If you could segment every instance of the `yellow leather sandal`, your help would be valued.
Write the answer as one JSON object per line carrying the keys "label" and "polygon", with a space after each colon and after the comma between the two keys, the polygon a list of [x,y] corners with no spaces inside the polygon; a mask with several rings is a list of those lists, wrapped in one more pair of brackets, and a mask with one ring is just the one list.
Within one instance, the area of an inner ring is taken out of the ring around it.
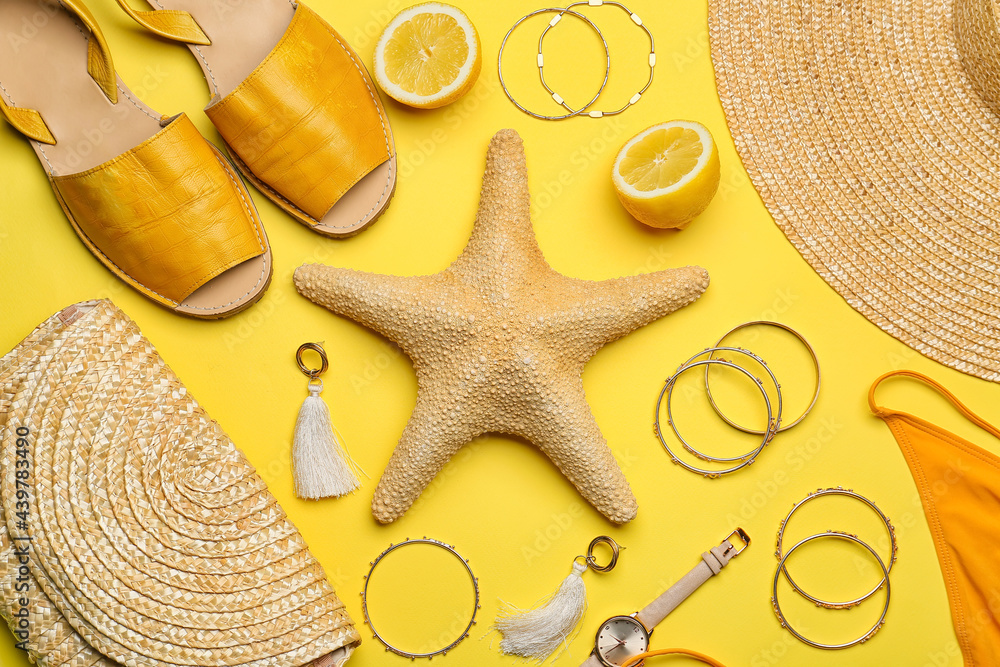
{"label": "yellow leather sandal", "polygon": [[397,172],[394,145],[388,119],[371,79],[358,55],[337,32],[310,8],[290,0],[246,0],[229,4],[200,0],[148,0],[153,11],[136,11],[124,0],[116,0],[123,10],[139,24],[159,35],[187,44],[200,64],[213,97],[205,111],[226,142],[235,165],[264,194],[299,221],[320,234],[337,237],[354,235],[375,221],[386,208],[394,192]]}
{"label": "yellow leather sandal", "polygon": [[[117,76],[103,33],[81,0],[0,0],[0,26],[11,29],[0,42],[0,115],[31,141],[59,202],[81,240],[110,271],[151,300],[180,314],[209,319],[230,316],[256,302],[267,288],[272,272],[271,252],[264,231],[245,186],[221,152],[204,139],[186,116],[163,117],[138,100]],[[32,28],[31,34],[19,34],[24,25]]]}

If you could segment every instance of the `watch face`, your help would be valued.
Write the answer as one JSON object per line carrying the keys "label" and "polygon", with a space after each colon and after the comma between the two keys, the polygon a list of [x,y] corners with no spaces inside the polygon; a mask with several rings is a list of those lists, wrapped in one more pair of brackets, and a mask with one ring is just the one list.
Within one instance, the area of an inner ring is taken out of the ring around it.
{"label": "watch face", "polygon": [[649,634],[641,623],[636,619],[630,616],[615,616],[605,621],[599,629],[596,638],[595,646],[597,656],[603,664],[615,667],[622,665],[628,658],[641,654],[648,649],[649,641]]}

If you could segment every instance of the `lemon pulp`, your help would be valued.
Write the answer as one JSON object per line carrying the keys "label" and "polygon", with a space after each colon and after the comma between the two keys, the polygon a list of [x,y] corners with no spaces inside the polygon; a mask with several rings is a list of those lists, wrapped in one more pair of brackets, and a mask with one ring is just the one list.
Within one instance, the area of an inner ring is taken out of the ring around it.
{"label": "lemon pulp", "polygon": [[398,27],[386,43],[384,54],[386,65],[386,74],[390,81],[408,91],[421,96],[433,95],[454,82],[457,78],[463,65],[469,57],[469,47],[462,29],[453,17],[442,14],[419,14]]}
{"label": "lemon pulp", "polygon": [[704,151],[700,138],[696,132],[688,128],[672,127],[654,131],[628,149],[619,169],[622,176],[627,183],[639,191],[647,192],[671,187],[695,169]]}

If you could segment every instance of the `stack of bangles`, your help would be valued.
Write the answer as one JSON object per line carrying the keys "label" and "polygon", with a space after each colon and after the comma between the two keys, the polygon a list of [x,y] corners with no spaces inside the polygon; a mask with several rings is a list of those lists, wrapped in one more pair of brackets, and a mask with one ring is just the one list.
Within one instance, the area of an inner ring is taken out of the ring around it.
{"label": "stack of bangles", "polygon": [[[794,505],[779,527],[775,553],[778,563],[772,582],[771,601],[775,613],[781,625],[800,641],[812,647],[831,650],[842,649],[866,642],[884,625],[889,605],[891,592],[889,575],[896,560],[898,551],[895,530],[890,520],[872,501],[850,489],[835,487],[812,492]],[[836,539],[848,541],[864,548],[877,563],[882,573],[882,579],[865,594],[846,601],[832,602],[810,595],[793,579],[787,568],[787,562],[790,556],[803,545],[822,539]],[[809,536],[799,541],[787,550],[783,551],[783,537],[789,520],[806,503],[823,496],[843,496],[859,501],[874,511],[885,527],[889,541],[888,564],[872,546],[854,534],[841,531],[829,530]],[[821,643],[807,638],[791,625],[781,609],[778,599],[778,584],[782,574],[793,590],[816,606],[828,609],[849,609],[857,606],[874,596],[881,589],[885,589],[884,601],[880,616],[870,628],[860,636],[850,641],[839,643]]]}
{"label": "stack of bangles", "polygon": [[[561,120],[582,115],[598,118],[620,114],[638,102],[651,85],[656,61],[654,41],[652,33],[643,23],[641,18],[621,3],[610,0],[581,0],[573,3],[564,8],[541,8],[524,16],[513,25],[503,38],[498,56],[498,73],[501,86],[507,96],[514,105],[523,112],[533,117],[544,120]],[[550,87],[545,78],[543,48],[545,37],[562,19],[567,14],[585,22],[597,35],[602,42],[605,54],[605,71],[603,81],[591,100],[576,110],[564,98]],[[614,6],[626,12],[634,24],[644,31],[649,40],[649,53],[648,57],[649,75],[646,84],[624,104],[618,108],[605,111],[591,109],[603,92],[609,78],[611,66],[610,50],[602,32],[592,20],[572,8],[582,5],[593,7]],[[504,80],[502,63],[503,53],[509,39],[514,30],[531,17],[546,13],[555,14],[543,30],[539,38],[536,59],[541,84],[556,103],[568,112],[560,115],[546,115],[530,110],[515,99]]]}
{"label": "stack of bangles", "polygon": [[[819,361],[814,349],[803,336],[793,329],[781,323],[761,320],[749,322],[739,325],[727,332],[711,347],[693,356],[682,364],[672,376],[667,379],[657,398],[655,409],[654,432],[674,463],[692,472],[698,473],[708,478],[716,478],[742,469],[754,463],[757,457],[778,433],[789,430],[803,421],[815,405],[820,392],[821,380]],[[816,377],[814,391],[810,402],[801,415],[794,420],[783,425],[782,412],[783,406],[781,385],[765,361],[759,356],[743,348],[723,345],[724,341],[735,332],[753,326],[766,326],[778,328],[791,334],[805,346],[813,362]],[[688,370],[704,367],[706,392],[713,410],[728,425],[744,433],[760,436],[760,441],[752,450],[740,455],[729,457],[711,456],[694,447],[681,433],[673,417],[672,404],[673,393],[680,376]],[[762,395],[767,413],[766,428],[754,429],[738,424],[723,413],[712,394],[709,378],[709,370],[713,367],[723,367],[732,369],[750,379]],[[664,438],[661,426],[661,411],[665,412],[667,422],[677,439],[688,453],[701,460],[724,465],[722,469],[706,469],[683,460],[679,457]],[[718,354],[739,355],[749,359],[763,368],[769,382],[774,388],[776,398],[773,402],[764,385],[764,381],[742,366]]]}

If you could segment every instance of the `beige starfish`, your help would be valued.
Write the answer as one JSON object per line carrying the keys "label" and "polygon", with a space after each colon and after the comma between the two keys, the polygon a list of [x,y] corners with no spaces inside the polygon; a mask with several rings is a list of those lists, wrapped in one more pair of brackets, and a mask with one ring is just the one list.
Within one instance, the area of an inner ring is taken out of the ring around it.
{"label": "beige starfish", "polygon": [[590,503],[616,524],[634,519],[638,505],[586,402],[581,376],[585,363],[606,344],[695,300],[708,287],[708,272],[697,266],[596,282],[565,277],[549,267],[537,245],[530,218],[526,166],[522,141],[514,130],[502,130],[490,142],[478,214],[469,243],[457,260],[443,272],[431,276],[398,277],[309,264],[296,269],[294,280],[299,292],[313,301],[377,331],[398,343],[413,361],[418,381],[417,404],[376,490],[372,506],[375,519],[386,524],[402,515],[452,456],[471,439],[489,432],[519,436],[539,446]]}

